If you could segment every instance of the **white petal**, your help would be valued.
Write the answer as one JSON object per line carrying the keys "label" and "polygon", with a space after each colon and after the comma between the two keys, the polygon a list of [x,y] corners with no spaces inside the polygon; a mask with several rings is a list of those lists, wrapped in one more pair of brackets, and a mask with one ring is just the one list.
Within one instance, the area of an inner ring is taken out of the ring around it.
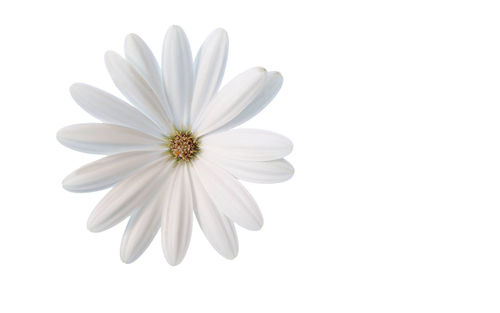
{"label": "white petal", "polygon": [[169,133],[171,129],[171,123],[165,112],[158,96],[149,84],[130,63],[114,52],[108,51],[105,56],[105,60],[108,71],[114,83],[124,96],[128,98],[131,103],[139,109],[146,115],[154,121],[161,127],[163,131]]}
{"label": "white petal", "polygon": [[145,42],[136,34],[129,34],[125,40],[124,51],[126,59],[132,64],[152,88],[160,99],[161,100],[165,100],[160,68],[158,63],[152,52]]}
{"label": "white petal", "polygon": [[163,151],[132,151],[111,155],[88,164],[78,169],[67,176],[63,182],[63,187],[69,191],[76,192],[88,192],[95,191],[107,188],[115,184],[136,170],[163,156]]}
{"label": "white petal", "polygon": [[127,103],[112,95],[97,88],[81,83],[75,83],[70,88],[70,92],[73,98],[83,109],[96,118],[106,123],[115,124],[136,129],[140,131],[161,138],[162,132],[158,126],[138,110]]}
{"label": "white petal", "polygon": [[156,150],[161,149],[161,141],[157,138],[151,136],[130,128],[116,125],[95,123],[89,123],[87,124],[79,124],[68,126],[60,130],[57,134],[57,138],[61,143],[67,147],[81,152],[99,154],[112,154],[122,152],[138,150]]}
{"label": "white petal", "polygon": [[283,79],[282,75],[278,72],[268,72],[265,85],[257,97],[238,115],[229,122],[217,130],[218,131],[226,130],[231,129],[240,125],[249,120],[256,115],[266,107],[274,98],[280,89],[283,83]]}
{"label": "white petal", "polygon": [[219,212],[209,195],[199,180],[198,175],[195,170],[190,170],[193,191],[194,205],[194,211],[198,220],[198,222],[207,239],[217,252],[228,259],[232,259],[236,257],[238,253],[238,241],[236,231],[233,222]]}
{"label": "white petal", "polygon": [[226,31],[219,28],[212,32],[205,41],[201,47],[196,58],[195,65],[195,80],[191,109],[191,121],[195,121],[199,114],[200,114],[217,91],[223,78],[228,52],[228,37]]}
{"label": "white petal", "polygon": [[181,129],[181,126],[187,127],[189,122],[190,106],[193,93],[193,69],[191,49],[187,37],[181,27],[173,26],[168,29],[164,42],[162,65],[163,72],[164,86],[167,96],[168,102],[171,107],[176,127]]}
{"label": "white petal", "polygon": [[290,163],[283,159],[268,161],[246,161],[227,159],[222,158],[217,155],[212,155],[209,153],[205,153],[204,157],[220,166],[237,178],[243,180],[255,183],[277,183],[285,181],[289,179],[293,176],[294,170],[293,166]]}
{"label": "white petal", "polygon": [[289,139],[281,135],[269,131],[254,129],[234,129],[230,131],[208,135],[202,138],[203,150],[212,153],[218,154],[225,158],[240,160],[257,161],[266,161],[279,159],[284,157],[292,151],[293,145]]}
{"label": "white petal", "polygon": [[163,208],[161,226],[163,252],[167,260],[170,265],[177,265],[182,261],[187,251],[189,245],[192,228],[193,202],[189,176],[187,170],[187,166],[177,166],[175,176],[168,193],[167,205]]}
{"label": "white petal", "polygon": [[133,263],[145,251],[152,241],[160,228],[162,210],[166,204],[166,192],[170,182],[173,180],[169,179],[166,179],[161,186],[151,198],[144,207],[136,211],[130,218],[122,238],[120,253],[120,257],[124,263]]}
{"label": "white petal", "polygon": [[207,106],[203,114],[199,115],[197,120],[193,123],[193,129],[201,136],[219,128],[227,123],[235,117],[245,109],[249,103],[251,103],[260,92],[266,81],[266,71],[262,68],[253,68],[239,75],[222,88],[213,98]]}
{"label": "white petal", "polygon": [[135,210],[143,206],[166,178],[173,162],[168,161],[165,157],[151,164],[134,173],[126,178],[110,190],[98,204],[88,219],[87,226],[90,231],[97,232],[105,230],[115,225],[131,214]]}
{"label": "white petal", "polygon": [[219,211],[233,221],[243,227],[252,230],[257,230],[261,228],[263,224],[263,218],[257,204],[253,198],[240,182],[224,170],[216,165],[199,158],[199,159],[192,163],[195,170],[202,184],[210,196]]}

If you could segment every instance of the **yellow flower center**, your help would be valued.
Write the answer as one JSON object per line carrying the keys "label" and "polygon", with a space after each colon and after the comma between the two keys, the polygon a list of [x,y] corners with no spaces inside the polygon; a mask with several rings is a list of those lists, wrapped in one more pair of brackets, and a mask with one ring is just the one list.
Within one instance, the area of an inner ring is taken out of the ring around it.
{"label": "yellow flower center", "polygon": [[166,138],[166,145],[168,149],[168,153],[175,159],[178,161],[188,162],[195,158],[200,150],[199,139],[194,136],[190,131],[177,131],[172,135]]}

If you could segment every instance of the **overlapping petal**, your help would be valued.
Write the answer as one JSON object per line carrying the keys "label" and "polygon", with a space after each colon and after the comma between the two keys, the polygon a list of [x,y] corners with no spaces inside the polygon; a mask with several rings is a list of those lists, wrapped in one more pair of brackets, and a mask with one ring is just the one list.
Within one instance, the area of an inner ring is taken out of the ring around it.
{"label": "overlapping petal", "polygon": [[60,130],[57,134],[57,138],[61,143],[67,147],[81,152],[99,154],[111,154],[130,151],[143,150],[157,150],[161,149],[161,140],[133,129],[117,125],[94,123],[88,123],[86,124],[79,124],[68,126]]}
{"label": "overlapping petal", "polygon": [[195,81],[191,106],[190,120],[195,121],[204,110],[219,88],[224,75],[228,51],[228,37],[225,30],[219,28],[212,32],[201,46],[195,61],[194,76]]}
{"label": "overlapping petal", "polygon": [[92,86],[81,83],[75,83],[70,88],[70,92],[74,100],[86,111],[91,115],[103,122],[132,128],[156,137],[161,137],[162,133],[161,128],[144,115],[138,110],[127,103],[110,94]]}
{"label": "overlapping petal", "polygon": [[66,190],[74,192],[92,192],[110,187],[120,181],[134,171],[152,162],[157,159],[164,157],[164,152],[160,151],[132,151],[111,155],[103,158],[83,166],[70,174],[63,180],[63,186]]}
{"label": "overlapping petal", "polygon": [[283,81],[282,75],[278,72],[268,72],[266,76],[266,82],[264,86],[260,92],[250,104],[239,114],[226,124],[217,130],[218,131],[228,130],[238,126],[246,122],[259,113],[272,101],[279,91],[282,85]]}
{"label": "overlapping petal", "polygon": [[192,226],[193,204],[192,190],[190,184],[189,174],[186,166],[178,166],[175,170],[173,183],[169,187],[167,205],[163,208],[161,224],[162,242],[163,252],[168,263],[172,265],[177,265],[183,260],[190,242]]}
{"label": "overlapping petal", "polygon": [[136,34],[130,34],[125,38],[124,51],[126,60],[135,67],[139,73],[150,86],[156,94],[168,116],[171,116],[171,112],[167,102],[166,96],[162,82],[161,71],[158,63],[152,52],[145,42]]}
{"label": "overlapping petal", "polygon": [[205,153],[203,156],[212,162],[217,164],[223,168],[235,177],[242,180],[257,183],[277,183],[285,181],[291,178],[294,173],[294,168],[287,160],[282,159],[267,161],[252,161],[228,159],[215,154]]}
{"label": "overlapping petal", "polygon": [[109,73],[116,86],[129,101],[146,115],[158,124],[167,135],[172,128],[172,124],[164,109],[160,99],[154,90],[136,69],[135,67],[116,53],[111,51],[108,51],[105,56],[105,62]]}
{"label": "overlapping petal", "polygon": [[223,214],[236,223],[245,228],[252,230],[257,230],[261,228],[263,224],[263,218],[256,202],[246,189],[232,176],[220,167],[201,158],[193,163],[193,168],[198,176],[199,180],[212,199],[217,209]]}
{"label": "overlapping petal", "polygon": [[164,86],[167,96],[168,102],[172,110],[174,123],[177,128],[187,127],[189,123],[191,101],[193,94],[193,71],[192,56],[189,42],[183,30],[178,26],[171,26],[167,32],[164,42],[162,65]]}
{"label": "overlapping petal", "polygon": [[207,239],[217,252],[226,258],[231,259],[235,258],[238,253],[238,240],[235,228],[234,223],[225,216],[219,212],[210,196],[203,185],[202,185],[198,176],[198,173],[191,169],[190,172],[193,191],[194,207],[194,211],[200,226]]}
{"label": "overlapping petal", "polygon": [[231,159],[253,161],[266,161],[279,159],[284,157],[292,151],[293,145],[289,139],[281,135],[269,131],[254,129],[234,129],[226,132],[211,134],[203,137],[202,142],[204,151],[215,154]]}
{"label": "overlapping petal", "polygon": [[167,189],[172,182],[171,177],[168,177],[161,185],[144,207],[136,211],[130,218],[122,238],[120,253],[120,257],[124,263],[133,263],[145,251],[152,241],[160,228],[161,214],[166,204],[167,196],[166,198]]}
{"label": "overlapping petal", "polygon": [[222,88],[207,105],[204,111],[193,124],[193,129],[199,136],[212,132],[230,121],[243,111],[255,98],[260,92],[264,86],[266,81],[266,70],[262,68],[253,68],[239,75]]}
{"label": "overlapping petal", "polygon": [[89,217],[87,224],[88,229],[94,232],[103,231],[115,225],[131,214],[135,210],[143,206],[166,178],[173,164],[164,157],[129,176],[110,190],[98,204]]}

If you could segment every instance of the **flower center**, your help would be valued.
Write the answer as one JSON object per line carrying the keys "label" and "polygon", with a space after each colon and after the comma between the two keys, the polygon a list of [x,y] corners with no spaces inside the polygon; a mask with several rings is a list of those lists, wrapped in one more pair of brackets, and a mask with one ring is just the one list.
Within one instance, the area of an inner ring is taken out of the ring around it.
{"label": "flower center", "polygon": [[183,161],[188,162],[196,156],[200,150],[199,144],[199,140],[189,131],[176,131],[174,134],[166,138],[166,144],[168,148],[168,153],[174,158],[178,161]]}

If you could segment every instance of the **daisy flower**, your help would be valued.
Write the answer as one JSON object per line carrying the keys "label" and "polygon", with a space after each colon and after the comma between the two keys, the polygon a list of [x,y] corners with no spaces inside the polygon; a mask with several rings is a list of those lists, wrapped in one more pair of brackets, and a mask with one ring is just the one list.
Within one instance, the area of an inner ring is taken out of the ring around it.
{"label": "daisy flower", "polygon": [[242,128],[234,129],[260,112],[276,95],[282,84],[282,76],[277,72],[269,72],[262,68],[252,68],[237,76],[219,90],[225,68],[228,50],[228,37],[223,29],[214,30],[201,46],[193,63],[190,45],[184,32],[179,26],[172,26],[167,32],[164,41],[161,68],[145,42],[134,33],[126,37],[123,57],[113,51],[105,54],[106,66],[115,85],[131,104],[92,86],[80,83],[71,86],[70,91],[73,98],[83,109],[103,123],[78,124],[63,128],[57,134],[58,140],[67,147],[81,152],[108,155],[103,158],[79,168],[64,179],[62,187],[73,192],[90,192],[112,187],[91,213],[87,225],[91,232],[101,232],[130,217],[122,239],[120,255],[123,262],[132,263],[143,253],[160,229],[164,255],[169,264],[176,265],[182,261],[189,246],[194,213],[205,236],[217,252],[230,260],[238,254],[238,242],[234,224],[250,230],[259,230],[263,224],[263,218],[255,200],[238,180],[259,183],[275,183],[285,181],[293,175],[293,167],[283,158],[292,151],[292,142],[283,136],[269,131]]}

